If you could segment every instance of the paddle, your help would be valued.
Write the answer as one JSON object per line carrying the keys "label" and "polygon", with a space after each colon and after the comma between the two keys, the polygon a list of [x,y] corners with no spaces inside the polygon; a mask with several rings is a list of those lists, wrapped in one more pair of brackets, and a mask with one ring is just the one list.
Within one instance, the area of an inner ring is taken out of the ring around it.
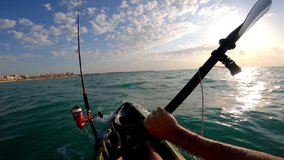
{"label": "paddle", "polygon": [[219,43],[220,43],[220,45],[217,49],[212,52],[210,58],[201,66],[199,70],[192,78],[184,87],[165,108],[169,113],[173,113],[186,98],[187,98],[200,82],[208,73],[214,66],[218,61],[220,61],[230,70],[232,75],[234,75],[241,71],[240,67],[236,65],[234,61],[232,60],[226,55],[225,54],[227,50],[234,49],[236,45],[235,44],[240,37],[257,21],[270,9],[272,1],[270,0],[258,0],[251,10],[247,16],[244,22],[227,36],[225,39],[221,39]]}

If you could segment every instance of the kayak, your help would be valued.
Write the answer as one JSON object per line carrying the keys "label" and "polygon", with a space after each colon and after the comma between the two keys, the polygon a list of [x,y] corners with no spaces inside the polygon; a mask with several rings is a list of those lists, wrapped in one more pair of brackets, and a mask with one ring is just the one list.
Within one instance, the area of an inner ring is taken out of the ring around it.
{"label": "kayak", "polygon": [[185,159],[180,153],[177,147],[165,140],[162,140],[147,133],[143,125],[143,121],[149,113],[145,108],[139,105],[129,102],[125,102],[118,108],[112,116],[109,122],[109,127],[100,139],[100,141],[96,143],[96,160],[102,160],[117,159],[121,158],[124,160],[144,160],[149,159],[150,150],[154,150],[160,157],[164,159],[179,160],[183,160]]}

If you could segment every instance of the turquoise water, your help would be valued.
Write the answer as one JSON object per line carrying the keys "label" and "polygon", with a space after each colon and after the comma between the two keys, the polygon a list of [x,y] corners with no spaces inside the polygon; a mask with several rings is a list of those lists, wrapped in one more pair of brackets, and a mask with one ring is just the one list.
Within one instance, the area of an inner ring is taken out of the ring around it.
{"label": "turquoise water", "polygon": [[[76,78],[43,80],[39,81],[26,81],[6,83],[0,83],[0,160],[39,160],[66,160],[77,159],[88,160],[93,158],[94,154],[93,146],[94,140],[90,129],[77,129],[70,113],[71,108],[76,105],[83,105],[81,84],[80,79]],[[283,68],[244,68],[242,74],[233,78],[226,69],[214,68],[203,82],[205,109],[204,135],[209,138],[244,147],[266,152],[284,158],[284,76]],[[180,70],[178,71],[157,71],[99,74],[85,76],[85,82],[90,103],[94,114],[98,109],[104,113],[105,118],[94,120],[100,134],[102,134],[108,118],[117,107],[124,101],[131,101],[146,106],[150,111],[159,106],[165,106],[190,79],[197,70]],[[178,121],[185,127],[200,133],[201,127],[201,89],[198,87],[174,113]]]}

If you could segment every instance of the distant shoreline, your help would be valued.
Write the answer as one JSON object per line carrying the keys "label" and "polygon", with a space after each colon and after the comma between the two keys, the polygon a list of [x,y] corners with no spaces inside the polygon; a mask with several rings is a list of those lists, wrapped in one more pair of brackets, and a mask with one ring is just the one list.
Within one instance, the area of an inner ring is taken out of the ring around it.
{"label": "distant shoreline", "polygon": [[37,75],[33,76],[25,75],[0,75],[0,83],[14,82],[21,81],[39,80],[44,80],[60,78],[66,78],[75,77],[79,76],[79,74],[71,73],[67,72],[65,73],[57,73]]}
{"label": "distant shoreline", "polygon": [[0,83],[8,83],[13,82],[26,81],[39,80],[43,80],[58,79],[62,79],[67,78],[78,77],[77,75],[73,75],[71,76],[67,76],[53,77],[34,77],[27,79],[20,79],[14,80],[16,79],[12,80],[0,80]]}

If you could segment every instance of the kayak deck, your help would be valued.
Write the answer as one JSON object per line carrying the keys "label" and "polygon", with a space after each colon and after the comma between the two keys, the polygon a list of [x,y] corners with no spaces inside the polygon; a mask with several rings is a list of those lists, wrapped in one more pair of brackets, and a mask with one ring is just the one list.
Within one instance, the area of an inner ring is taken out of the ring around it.
{"label": "kayak deck", "polygon": [[101,142],[96,144],[97,148],[97,154],[96,159],[99,160],[116,159],[121,158],[125,160],[137,160],[142,159],[144,160],[149,159],[149,154],[150,150],[154,150],[161,158],[165,159],[178,160],[185,159],[178,151],[176,147],[167,141],[160,139],[149,134],[144,127],[143,122],[145,118],[149,113],[145,108],[136,104],[125,102],[119,107],[113,115],[110,121],[109,127],[105,133],[101,138]]}

